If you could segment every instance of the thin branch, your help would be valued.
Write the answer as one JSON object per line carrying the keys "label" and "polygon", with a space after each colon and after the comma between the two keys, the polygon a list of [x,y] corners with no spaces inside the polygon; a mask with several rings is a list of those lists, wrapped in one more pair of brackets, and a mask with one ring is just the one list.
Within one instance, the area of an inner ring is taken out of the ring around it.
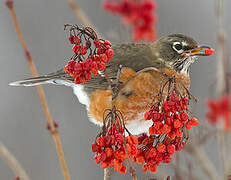
{"label": "thin branch", "polygon": [[[43,110],[45,114],[49,128],[55,144],[56,145],[56,149],[59,159],[63,173],[65,180],[70,180],[69,170],[68,169],[64,154],[62,145],[58,132],[57,128],[55,125],[48,107],[45,96],[42,86],[39,85],[38,84],[37,89],[39,95]],[[20,43],[24,50],[30,70],[31,70],[33,77],[38,77],[38,75],[36,67],[28,49],[20,30],[15,11],[13,5],[13,0],[7,0],[6,3],[6,4],[10,11],[14,25],[16,31],[19,38]]]}
{"label": "thin branch", "polygon": [[[127,157],[127,162],[128,162],[129,171],[132,178],[132,180],[137,180],[136,171],[135,171],[135,168],[133,167],[131,160],[129,157]],[[127,152],[126,152],[127,153]],[[128,155],[127,156],[128,156]]]}
{"label": "thin branch", "polygon": [[20,180],[30,180],[29,176],[27,174],[18,161],[14,156],[13,154],[9,152],[9,150],[5,147],[3,143],[0,142],[0,155],[2,158],[3,159],[8,163],[8,165],[12,170],[14,172],[15,176],[20,178]]}
{"label": "thin branch", "polygon": [[217,91],[220,94],[228,93],[226,92],[229,91],[228,80],[228,70],[227,55],[227,51],[226,34],[224,26],[224,9],[223,11],[224,1],[222,0],[216,0],[216,9],[217,27],[217,38],[218,42],[217,55],[217,87],[216,85]]}
{"label": "thin branch", "polygon": [[110,180],[111,175],[111,171],[110,167],[106,168],[104,170],[104,180]]}
{"label": "thin branch", "polygon": [[197,144],[191,143],[192,144],[187,144],[185,151],[192,155],[195,159],[197,162],[197,163],[205,173],[210,179],[211,180],[215,180],[222,179],[217,173],[216,169],[212,163],[203,149]]}
{"label": "thin branch", "polygon": [[66,0],[68,4],[75,14],[77,19],[80,20],[81,23],[86,27],[91,27],[97,34],[99,37],[104,39],[103,35],[99,33],[99,31],[97,29],[90,20],[87,16],[86,14],[78,5],[74,0]]}
{"label": "thin branch", "polygon": [[[217,38],[218,42],[217,55],[217,84],[216,89],[218,94],[220,95],[229,94],[229,90],[228,71],[227,52],[227,46],[226,39],[225,35],[226,35],[224,23],[224,1],[222,0],[216,0],[216,8],[217,28]],[[227,158],[227,154],[225,136],[224,132],[220,133],[217,133],[217,139],[220,149],[219,151],[222,159],[224,170],[224,176],[228,175],[227,174],[227,170],[228,164],[226,158]]]}

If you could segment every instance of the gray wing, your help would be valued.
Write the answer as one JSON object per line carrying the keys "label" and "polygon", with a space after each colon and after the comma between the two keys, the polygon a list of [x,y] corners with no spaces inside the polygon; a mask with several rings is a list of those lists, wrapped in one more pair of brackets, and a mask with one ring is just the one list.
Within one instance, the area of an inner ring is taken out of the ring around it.
{"label": "gray wing", "polygon": [[[133,70],[138,71],[146,67],[155,66],[157,66],[151,62],[151,51],[148,45],[149,44],[134,44],[130,43],[132,44],[126,44],[114,45],[113,48],[114,52],[114,56],[107,64],[106,72],[108,76],[112,79],[116,77],[119,66],[132,68]],[[73,84],[74,79],[69,75],[64,72],[63,68],[56,72],[48,74],[43,76],[32,78],[22,80],[11,83],[10,84],[10,85],[15,86],[32,86],[49,83],[58,84],[70,85],[70,83]],[[89,81],[84,84],[84,89],[89,93],[90,93],[96,89],[106,89],[108,88],[108,84],[105,77],[98,75],[91,78],[93,79]]]}

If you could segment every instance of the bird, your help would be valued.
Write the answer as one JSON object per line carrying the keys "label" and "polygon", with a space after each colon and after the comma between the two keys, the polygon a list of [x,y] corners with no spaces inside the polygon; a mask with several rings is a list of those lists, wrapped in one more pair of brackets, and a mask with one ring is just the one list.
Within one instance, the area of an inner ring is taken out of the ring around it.
{"label": "bird", "polygon": [[[107,64],[105,72],[91,78],[91,80],[82,84],[75,84],[73,78],[62,69],[55,72],[40,77],[30,78],[10,83],[13,86],[34,86],[44,84],[66,85],[73,88],[73,92],[77,97],[80,103],[85,104],[89,116],[89,120],[95,124],[101,126],[103,125],[103,114],[105,110],[112,108],[112,97],[113,93],[110,87],[110,81],[113,82],[116,78],[118,74],[118,69],[121,68],[119,79],[118,81],[122,88],[119,91],[113,101],[113,105],[122,112],[125,121],[126,127],[132,134],[137,135],[148,131],[148,128],[151,126],[152,122],[144,120],[144,113],[149,109],[148,104],[152,102],[153,94],[158,93],[161,86],[166,79],[161,72],[165,73],[169,77],[174,77],[180,81],[186,88],[190,88],[190,66],[197,60],[199,56],[206,56],[212,54],[205,51],[212,48],[205,46],[199,46],[197,42],[192,38],[188,36],[180,34],[171,34],[162,37],[151,43],[138,43],[116,44],[112,45],[112,49],[114,50],[114,55]],[[142,69],[152,67],[156,68],[159,72],[152,71],[148,72],[142,72],[135,76],[134,75]]]}

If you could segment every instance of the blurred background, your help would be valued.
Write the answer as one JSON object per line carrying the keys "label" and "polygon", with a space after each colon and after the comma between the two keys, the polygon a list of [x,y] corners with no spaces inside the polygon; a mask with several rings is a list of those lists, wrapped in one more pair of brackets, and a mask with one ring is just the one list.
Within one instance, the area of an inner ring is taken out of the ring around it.
{"label": "blurred background", "polygon": [[[45,118],[36,89],[37,88],[13,87],[8,86],[9,82],[26,78],[31,76],[24,54],[24,52],[19,43],[11,18],[9,11],[4,5],[4,1],[0,0],[0,75],[1,79],[0,92],[0,139],[18,159],[24,167],[32,180],[62,180],[63,176],[61,172],[53,141],[49,133],[46,129],[46,123]],[[22,32],[29,49],[37,67],[39,74],[44,74],[53,72],[64,66],[72,53],[71,47],[67,40],[67,34],[63,29],[63,25],[67,23],[75,24],[79,24],[79,22],[65,0],[60,1],[50,0],[15,0],[15,8]],[[50,85],[44,87],[47,100],[53,118],[59,125],[59,130],[72,179],[82,179],[86,180],[95,179],[102,179],[103,175],[102,169],[93,162],[93,155],[91,151],[91,145],[99,129],[93,124],[88,121],[87,114],[84,106],[80,104],[72,92],[72,89],[67,87]],[[157,16],[158,20],[156,26],[158,37],[172,33],[180,33],[191,36],[201,44],[210,46],[216,49],[217,45],[216,40],[216,29],[215,2],[210,0],[195,0],[191,1],[173,0],[157,0]],[[194,114],[198,117],[200,121],[204,121],[206,112],[205,103],[206,99],[212,95],[211,87],[215,81],[216,54],[212,56],[201,58],[191,66],[191,93],[200,100],[193,106]],[[78,4],[87,14],[101,33],[108,39],[114,42],[127,42],[126,33],[121,27],[119,16],[113,16],[102,10],[102,1],[98,0],[75,0]],[[4,161],[0,161],[0,180],[13,180],[14,176],[12,172]],[[231,1],[226,0],[225,3],[225,18],[228,42],[230,46],[230,40],[231,26],[229,22],[230,15]],[[118,173],[113,173],[112,179],[128,179],[128,176],[123,176]],[[212,140],[208,147],[209,151],[207,153],[212,156],[216,156],[215,150],[211,151],[213,145]],[[138,178],[146,179],[150,174],[144,174],[138,169]],[[216,161],[216,157],[214,157],[213,161]]]}

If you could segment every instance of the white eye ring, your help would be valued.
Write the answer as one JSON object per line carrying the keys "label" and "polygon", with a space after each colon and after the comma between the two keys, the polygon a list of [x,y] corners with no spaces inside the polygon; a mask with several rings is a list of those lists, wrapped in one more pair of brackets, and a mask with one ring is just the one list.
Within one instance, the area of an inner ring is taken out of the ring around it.
{"label": "white eye ring", "polygon": [[180,54],[183,53],[184,49],[183,51],[183,47],[181,43],[179,42],[174,42],[172,47],[174,50]]}

